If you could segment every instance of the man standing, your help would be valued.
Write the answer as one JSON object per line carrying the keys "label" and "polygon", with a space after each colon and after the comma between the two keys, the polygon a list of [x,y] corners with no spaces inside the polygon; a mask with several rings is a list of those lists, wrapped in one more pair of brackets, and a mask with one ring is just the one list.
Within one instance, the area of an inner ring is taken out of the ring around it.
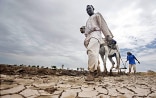
{"label": "man standing", "polygon": [[94,74],[97,72],[98,68],[99,52],[100,46],[102,39],[101,31],[103,33],[105,37],[109,35],[109,36],[113,38],[113,35],[109,29],[105,21],[100,13],[94,13],[94,7],[91,5],[87,5],[87,6],[86,10],[89,16],[89,18],[86,23],[85,30],[85,35],[86,37],[85,42],[87,50],[88,58],[88,69],[90,73],[85,80],[90,81],[94,80]]}
{"label": "man standing", "polygon": [[131,54],[133,53],[127,52],[127,58],[126,62],[129,61],[129,75],[133,66],[134,75],[136,72],[136,67],[135,64],[136,66],[135,60],[137,60],[139,64],[140,64],[140,63],[134,55]]}

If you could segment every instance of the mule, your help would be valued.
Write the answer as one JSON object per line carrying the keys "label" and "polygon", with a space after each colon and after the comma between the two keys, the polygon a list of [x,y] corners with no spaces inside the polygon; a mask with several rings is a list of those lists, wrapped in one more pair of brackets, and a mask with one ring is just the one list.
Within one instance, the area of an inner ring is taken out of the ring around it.
{"label": "mule", "polygon": [[112,69],[115,68],[115,66],[114,68],[115,63],[113,59],[114,56],[116,59],[116,64],[117,62],[116,67],[116,68],[118,71],[119,74],[120,66],[120,55],[118,45],[116,45],[116,49],[113,49],[111,48],[107,45],[101,45],[100,48],[99,53],[103,62],[104,68],[104,73],[108,74],[106,73],[108,72],[107,69],[106,65],[107,57],[109,59],[112,65],[110,69],[110,73],[112,73]]}

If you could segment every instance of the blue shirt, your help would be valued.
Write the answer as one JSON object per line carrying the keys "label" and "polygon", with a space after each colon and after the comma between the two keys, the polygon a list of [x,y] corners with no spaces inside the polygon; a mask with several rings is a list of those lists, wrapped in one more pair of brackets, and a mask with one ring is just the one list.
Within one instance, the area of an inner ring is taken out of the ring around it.
{"label": "blue shirt", "polygon": [[135,61],[135,56],[133,55],[128,55],[127,57],[127,61],[129,61],[129,64],[136,64]]}

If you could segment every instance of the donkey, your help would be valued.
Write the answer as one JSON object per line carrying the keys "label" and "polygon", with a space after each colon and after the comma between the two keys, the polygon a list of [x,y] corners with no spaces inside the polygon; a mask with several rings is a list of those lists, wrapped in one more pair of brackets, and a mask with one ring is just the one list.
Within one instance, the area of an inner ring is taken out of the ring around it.
{"label": "donkey", "polygon": [[[110,73],[112,73],[112,69],[114,68],[115,63],[112,58],[115,57],[116,59],[117,64],[116,69],[118,70],[118,74],[120,70],[119,66],[120,68],[120,56],[119,49],[117,44],[115,44],[115,48],[114,49],[108,46],[107,42],[103,37],[103,41],[104,43],[100,45],[100,48],[99,53],[103,62],[104,68],[104,73],[108,74],[106,73],[108,72],[107,69],[106,65],[107,57],[109,59],[112,64],[112,66],[110,70]],[[80,28],[80,31],[83,35],[85,32],[85,26],[83,26]]]}
{"label": "donkey", "polygon": [[115,66],[114,68],[115,62],[113,61],[113,57],[117,58],[116,59],[116,64],[117,62],[116,66],[116,70],[117,68],[119,74],[120,69],[120,54],[118,50],[119,50],[117,45],[116,44],[116,49],[113,49],[106,44],[107,45],[103,44],[100,46],[100,48],[99,53],[103,62],[104,68],[104,73],[105,73],[109,72],[107,70],[106,64],[107,58],[109,59],[112,65],[110,69],[110,73],[112,73],[112,69],[115,68]]}

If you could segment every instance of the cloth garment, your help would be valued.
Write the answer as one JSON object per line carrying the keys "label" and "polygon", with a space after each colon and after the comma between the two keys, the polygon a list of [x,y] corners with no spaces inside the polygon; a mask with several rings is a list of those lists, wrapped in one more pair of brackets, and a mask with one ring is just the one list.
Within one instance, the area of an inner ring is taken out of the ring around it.
{"label": "cloth garment", "polygon": [[89,42],[90,38],[94,37],[95,39],[96,37],[101,44],[103,42],[102,39],[101,31],[105,37],[108,35],[113,38],[113,34],[112,33],[109,29],[104,19],[103,20],[103,16],[99,13],[96,13],[91,16],[89,18],[86,23],[85,32],[86,39],[84,40],[86,41],[85,47],[88,43],[87,42]]}
{"label": "cloth garment", "polygon": [[[93,14],[95,15],[90,16],[88,20],[87,20],[85,31],[85,34],[88,34],[92,32],[93,31],[102,31],[102,32],[105,37],[109,35],[109,36],[113,38],[114,37],[112,33],[108,27],[102,15],[98,12],[98,13]],[[93,21],[91,23],[87,21],[89,21]],[[91,35],[90,37],[92,37]]]}
{"label": "cloth garment", "polygon": [[129,64],[137,64],[135,62],[135,58],[137,58],[133,55],[128,55],[127,57],[127,61],[129,61]]}
{"label": "cloth garment", "polygon": [[136,65],[134,64],[129,64],[129,74],[131,72],[132,66],[133,68],[134,74],[136,71]]}
{"label": "cloth garment", "polygon": [[91,38],[88,45],[87,49],[88,59],[88,70],[91,72],[93,72],[98,69],[99,63],[99,51],[100,45],[99,41],[95,38]]}

